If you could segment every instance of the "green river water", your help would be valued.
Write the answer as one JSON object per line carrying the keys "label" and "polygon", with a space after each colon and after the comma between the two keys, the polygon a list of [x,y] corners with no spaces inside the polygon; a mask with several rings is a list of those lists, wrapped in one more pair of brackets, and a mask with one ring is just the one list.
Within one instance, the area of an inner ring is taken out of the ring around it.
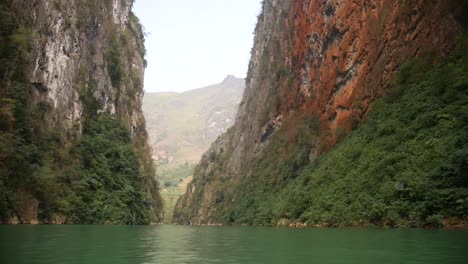
{"label": "green river water", "polygon": [[101,263],[117,264],[138,263],[275,263],[354,263],[358,264],[371,263],[381,264],[390,263],[394,264],[409,263],[433,264],[468,263],[468,231],[426,230],[343,229],[300,229],[245,227],[193,227],[165,225],[161,226],[106,226],[41,225],[37,226],[0,226],[0,264],[28,263],[51,264],[84,263],[88,264]]}

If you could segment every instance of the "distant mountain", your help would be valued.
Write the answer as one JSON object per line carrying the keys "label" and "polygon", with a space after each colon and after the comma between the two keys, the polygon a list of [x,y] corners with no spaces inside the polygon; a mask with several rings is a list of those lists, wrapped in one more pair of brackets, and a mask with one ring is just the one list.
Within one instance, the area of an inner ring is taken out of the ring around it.
{"label": "distant mountain", "polygon": [[154,159],[160,164],[168,163],[172,164],[193,163],[198,162],[201,156],[215,139],[233,125],[237,109],[245,86],[244,79],[228,75],[222,83],[180,93],[172,92],[150,93],[145,94],[143,101],[143,110],[146,118]]}
{"label": "distant mountain", "polygon": [[[169,192],[176,199],[180,192],[177,185],[192,174],[192,169],[213,141],[221,134],[234,124],[236,114],[245,86],[244,79],[228,75],[221,83],[180,93],[172,92],[146,93],[143,100],[143,109],[146,120],[150,143],[153,150],[153,157],[158,164],[157,173],[163,188],[163,194]],[[165,215],[170,216],[169,211]]]}

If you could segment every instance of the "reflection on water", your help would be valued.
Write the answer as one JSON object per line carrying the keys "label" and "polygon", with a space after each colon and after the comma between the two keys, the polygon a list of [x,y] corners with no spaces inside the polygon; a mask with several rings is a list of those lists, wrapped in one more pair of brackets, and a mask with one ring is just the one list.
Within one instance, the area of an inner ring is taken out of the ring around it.
{"label": "reflection on water", "polygon": [[196,227],[174,226],[0,226],[0,264],[31,263],[49,264],[78,263],[110,263],[114,264],[127,263],[282,263],[422,263],[428,264],[435,263],[468,263],[468,231],[420,230],[341,229],[295,229],[240,227]]}

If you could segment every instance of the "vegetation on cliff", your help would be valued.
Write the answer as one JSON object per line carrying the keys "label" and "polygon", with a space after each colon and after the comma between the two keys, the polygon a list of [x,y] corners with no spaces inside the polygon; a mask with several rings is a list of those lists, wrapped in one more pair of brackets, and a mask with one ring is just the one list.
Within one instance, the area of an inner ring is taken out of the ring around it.
{"label": "vegetation on cliff", "polygon": [[[454,222],[468,218],[468,68],[467,38],[461,38],[458,43],[458,49],[447,58],[442,59],[431,56],[416,59],[401,68],[397,78],[391,84],[385,97],[374,102],[366,121],[348,136],[344,132],[340,138],[340,143],[331,151],[318,158],[311,157],[314,148],[320,148],[320,143],[316,144],[321,126],[319,119],[309,114],[299,115],[285,123],[271,137],[269,143],[249,166],[253,171],[243,170],[241,176],[232,181],[212,177],[226,170],[225,161],[230,150],[208,153],[195,170],[194,186],[204,186],[203,182],[211,182],[210,192],[217,208],[204,218],[214,222],[241,224],[266,225],[305,223],[309,225],[348,226],[365,226],[369,225],[406,227],[441,226],[446,219]],[[174,218],[181,223],[188,223],[200,215],[197,205],[203,202],[201,192],[197,192],[191,197],[193,208],[179,208]],[[213,168],[207,176],[201,172],[208,166]]]}
{"label": "vegetation on cliff", "polygon": [[[80,122],[75,121],[71,130],[64,125],[65,121],[56,117],[53,102],[47,99],[47,88],[28,80],[31,70],[32,54],[38,53],[33,44],[38,41],[38,36],[44,29],[36,27],[29,17],[12,7],[12,1],[2,0],[0,4],[0,199],[0,222],[8,223],[12,222],[27,223],[41,222],[48,223],[104,223],[145,224],[156,221],[160,215],[161,204],[153,166],[146,140],[146,133],[131,132],[130,121],[122,109],[127,108],[133,111],[140,111],[131,92],[135,95],[143,87],[136,85],[138,78],[125,67],[124,61],[131,57],[134,51],[131,41],[143,43],[141,29],[136,33],[131,33],[132,27],[140,27],[134,16],[130,16],[129,29],[120,33],[109,18],[98,12],[97,1],[84,1],[80,8],[94,6],[92,17],[104,20],[108,25],[109,35],[118,37],[108,37],[106,60],[112,86],[108,91],[117,90],[118,107],[115,114],[102,110],[104,102],[96,97],[97,80],[90,69],[93,65],[81,64],[73,84],[83,108]],[[75,26],[91,35],[94,20],[85,17]],[[120,93],[124,82],[127,87],[126,93]],[[58,0],[53,8],[62,9]]]}

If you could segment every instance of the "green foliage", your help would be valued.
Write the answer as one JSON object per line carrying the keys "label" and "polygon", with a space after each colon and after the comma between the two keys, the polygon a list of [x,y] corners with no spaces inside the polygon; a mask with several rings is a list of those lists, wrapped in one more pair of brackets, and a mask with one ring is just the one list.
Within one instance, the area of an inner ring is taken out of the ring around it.
{"label": "green foliage", "polygon": [[0,219],[6,219],[18,209],[14,199],[16,190],[26,188],[39,202],[39,219],[46,221],[55,215],[62,215],[68,218],[68,222],[79,223],[101,223],[146,224],[150,222],[149,207],[152,202],[147,200],[146,188],[151,188],[150,183],[156,184],[152,176],[147,176],[141,171],[136,153],[131,143],[128,130],[116,119],[106,114],[102,114],[88,121],[87,126],[81,139],[75,143],[70,150],[63,149],[59,140],[50,132],[40,135],[32,135],[33,143],[27,143],[19,135],[0,133],[0,169],[1,211]]}
{"label": "green foliage", "polygon": [[[146,54],[146,49],[144,44],[145,40],[145,34],[143,31],[143,27],[138,17],[132,12],[130,12],[129,18],[131,22],[130,24],[129,22],[129,27],[126,32],[127,34],[128,30],[130,30],[134,36],[138,36],[136,38],[138,49],[138,51],[141,57],[144,58]],[[144,65],[146,68],[146,61],[145,59],[145,65]]]}
{"label": "green foliage", "polygon": [[159,180],[164,182],[165,187],[169,187],[173,186],[176,187],[181,181],[182,180],[192,175],[193,173],[194,165],[186,162],[186,163],[178,165],[179,166],[169,167],[163,167],[161,170],[158,166],[158,171],[157,175]]}
{"label": "green foliage", "polygon": [[466,52],[458,51],[442,63],[434,65],[426,59],[417,59],[402,68],[396,86],[390,95],[393,99],[378,103],[366,123],[333,151],[323,157],[317,166],[307,166],[302,172],[300,177],[283,191],[280,196],[290,198],[277,200],[278,216],[291,214],[293,219],[313,224],[324,223],[332,225],[353,225],[368,224],[398,226],[418,226],[427,225],[440,226],[443,219],[450,218],[466,219],[468,215],[468,205],[462,202],[468,197],[468,177],[467,173],[468,147],[468,59]]}
{"label": "green foliage", "polygon": [[123,79],[124,75],[124,71],[121,56],[122,50],[121,46],[120,39],[116,37],[114,37],[111,42],[109,46],[109,50],[108,50],[106,55],[107,63],[107,69],[113,86],[119,88],[122,84]]}
{"label": "green foliage", "polygon": [[18,26],[18,19],[15,14],[10,8],[10,1],[1,1],[0,6],[0,45],[0,166],[0,220],[4,219],[14,213],[15,191],[20,186],[25,185],[30,186],[34,184],[34,179],[28,176],[35,171],[42,156],[37,147],[38,141],[35,136],[40,131],[32,119],[31,111],[35,109],[28,102],[30,88],[25,78],[25,68],[30,50],[30,44],[32,34],[30,29]]}
{"label": "green foliage", "polygon": [[[102,2],[94,0],[78,0],[76,5],[77,9],[77,14],[79,14],[77,22],[77,26],[82,29],[87,29],[84,31],[88,34],[95,34],[98,24],[105,22],[101,12],[102,8]],[[109,12],[112,10],[112,4],[107,0],[103,3],[107,6]],[[62,2],[61,5],[66,5],[66,2]]]}
{"label": "green foliage", "polygon": [[139,170],[138,160],[130,143],[130,137],[127,129],[114,118],[108,115],[100,115],[95,119],[90,121],[82,137],[72,150],[71,154],[81,159],[80,173],[69,179],[71,183],[71,189],[61,202],[70,206],[70,213],[74,222],[83,223],[104,223],[108,222],[132,224],[139,223],[148,223],[148,212],[146,205],[142,176]]}
{"label": "green foliage", "polygon": [[102,104],[97,98],[96,100],[95,94],[94,94],[97,88],[97,85],[95,80],[90,80],[87,85],[80,90],[80,100],[83,102],[84,106],[84,115],[88,117],[90,117],[95,116],[98,110],[102,108]]}

